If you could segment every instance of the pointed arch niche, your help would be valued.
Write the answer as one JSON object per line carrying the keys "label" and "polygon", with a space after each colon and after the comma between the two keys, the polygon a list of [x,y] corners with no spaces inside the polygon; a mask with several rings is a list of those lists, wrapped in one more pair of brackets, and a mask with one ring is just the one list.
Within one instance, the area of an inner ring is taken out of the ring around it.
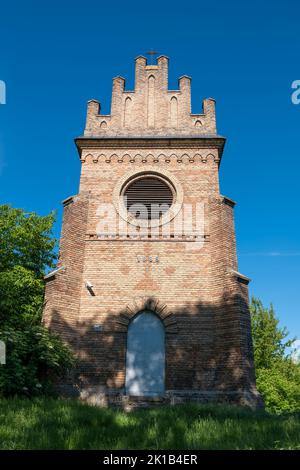
{"label": "pointed arch niche", "polygon": [[151,74],[148,79],[148,88],[147,117],[147,121],[148,127],[153,128],[155,125],[155,77]]}
{"label": "pointed arch niche", "polygon": [[177,128],[178,126],[178,101],[176,97],[174,96],[173,96],[170,101],[170,117],[171,127]]}
{"label": "pointed arch niche", "polygon": [[132,100],[130,97],[126,97],[124,105],[124,127],[129,127],[130,123],[130,119],[132,104]]}

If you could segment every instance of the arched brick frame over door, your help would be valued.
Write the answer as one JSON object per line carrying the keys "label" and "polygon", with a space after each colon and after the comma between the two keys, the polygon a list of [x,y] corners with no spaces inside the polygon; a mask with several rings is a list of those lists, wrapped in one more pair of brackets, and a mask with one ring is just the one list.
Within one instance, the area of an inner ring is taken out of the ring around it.
{"label": "arched brick frame over door", "polygon": [[163,303],[157,299],[153,297],[136,297],[126,306],[125,310],[121,313],[121,317],[119,321],[120,326],[127,330],[129,324],[132,318],[142,311],[147,310],[152,312],[156,314],[161,320],[164,326],[166,335],[171,334],[175,334],[178,332],[178,328],[176,319],[173,313],[168,309],[167,305]]}

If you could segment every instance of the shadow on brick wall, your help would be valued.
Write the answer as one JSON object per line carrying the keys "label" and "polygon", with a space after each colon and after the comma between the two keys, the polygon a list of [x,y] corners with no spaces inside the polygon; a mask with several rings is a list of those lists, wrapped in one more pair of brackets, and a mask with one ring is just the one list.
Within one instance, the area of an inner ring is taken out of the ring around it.
{"label": "shadow on brick wall", "polygon": [[61,312],[53,309],[49,329],[60,335],[71,347],[78,358],[78,366],[58,384],[61,393],[78,397],[82,390],[95,390],[95,386],[100,393],[109,392],[116,395],[125,393],[125,379],[127,332],[130,322],[140,311],[149,310],[158,315],[166,326],[165,331],[166,364],[165,381],[165,391],[196,391],[233,393],[242,392],[256,392],[250,318],[247,301],[243,295],[232,295],[225,293],[221,302],[217,304],[200,302],[195,306],[186,305],[181,309],[172,311],[172,320],[170,329],[170,313],[164,318],[162,312],[148,306],[156,305],[157,300],[150,298],[146,299],[144,307],[136,311],[125,309],[119,312],[108,312],[106,320],[99,322],[99,317],[94,316],[83,322],[71,324],[66,322]]}

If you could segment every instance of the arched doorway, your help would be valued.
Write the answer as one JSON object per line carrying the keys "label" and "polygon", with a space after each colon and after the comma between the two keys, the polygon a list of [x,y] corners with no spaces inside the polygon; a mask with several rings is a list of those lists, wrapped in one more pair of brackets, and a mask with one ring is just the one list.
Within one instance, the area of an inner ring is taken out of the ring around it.
{"label": "arched doorway", "polygon": [[165,336],[164,327],[159,317],[150,311],[145,310],[133,318],[128,328],[126,362],[126,394],[133,396],[158,396],[164,394],[165,386]]}

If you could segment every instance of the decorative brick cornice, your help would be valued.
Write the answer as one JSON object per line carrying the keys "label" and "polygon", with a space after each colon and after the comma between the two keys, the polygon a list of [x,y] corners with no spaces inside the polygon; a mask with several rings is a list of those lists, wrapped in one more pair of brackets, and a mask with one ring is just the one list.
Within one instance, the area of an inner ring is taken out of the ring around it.
{"label": "decorative brick cornice", "polygon": [[172,149],[183,148],[193,148],[197,149],[204,148],[217,149],[220,161],[222,156],[223,151],[226,140],[224,137],[216,135],[208,135],[204,136],[162,136],[146,136],[125,137],[121,136],[109,137],[89,137],[81,136],[75,139],[75,143],[77,147],[80,157],[83,149],[117,148],[124,149],[161,148],[165,149],[168,148]]}
{"label": "decorative brick cornice", "polygon": [[198,164],[215,163],[219,164],[220,159],[216,149],[212,149],[211,153],[209,149],[200,149],[201,153],[195,153],[190,149],[184,149],[180,153],[176,148],[176,153],[172,153],[172,149],[168,152],[161,153],[156,151],[147,152],[138,150],[137,153],[133,152],[128,153],[128,151],[121,151],[116,154],[114,150],[108,151],[108,148],[95,151],[97,149],[85,149],[85,147],[81,155],[81,163],[88,163],[100,164],[107,163],[127,163],[125,164],[140,163],[155,164],[176,162],[179,164]]}

